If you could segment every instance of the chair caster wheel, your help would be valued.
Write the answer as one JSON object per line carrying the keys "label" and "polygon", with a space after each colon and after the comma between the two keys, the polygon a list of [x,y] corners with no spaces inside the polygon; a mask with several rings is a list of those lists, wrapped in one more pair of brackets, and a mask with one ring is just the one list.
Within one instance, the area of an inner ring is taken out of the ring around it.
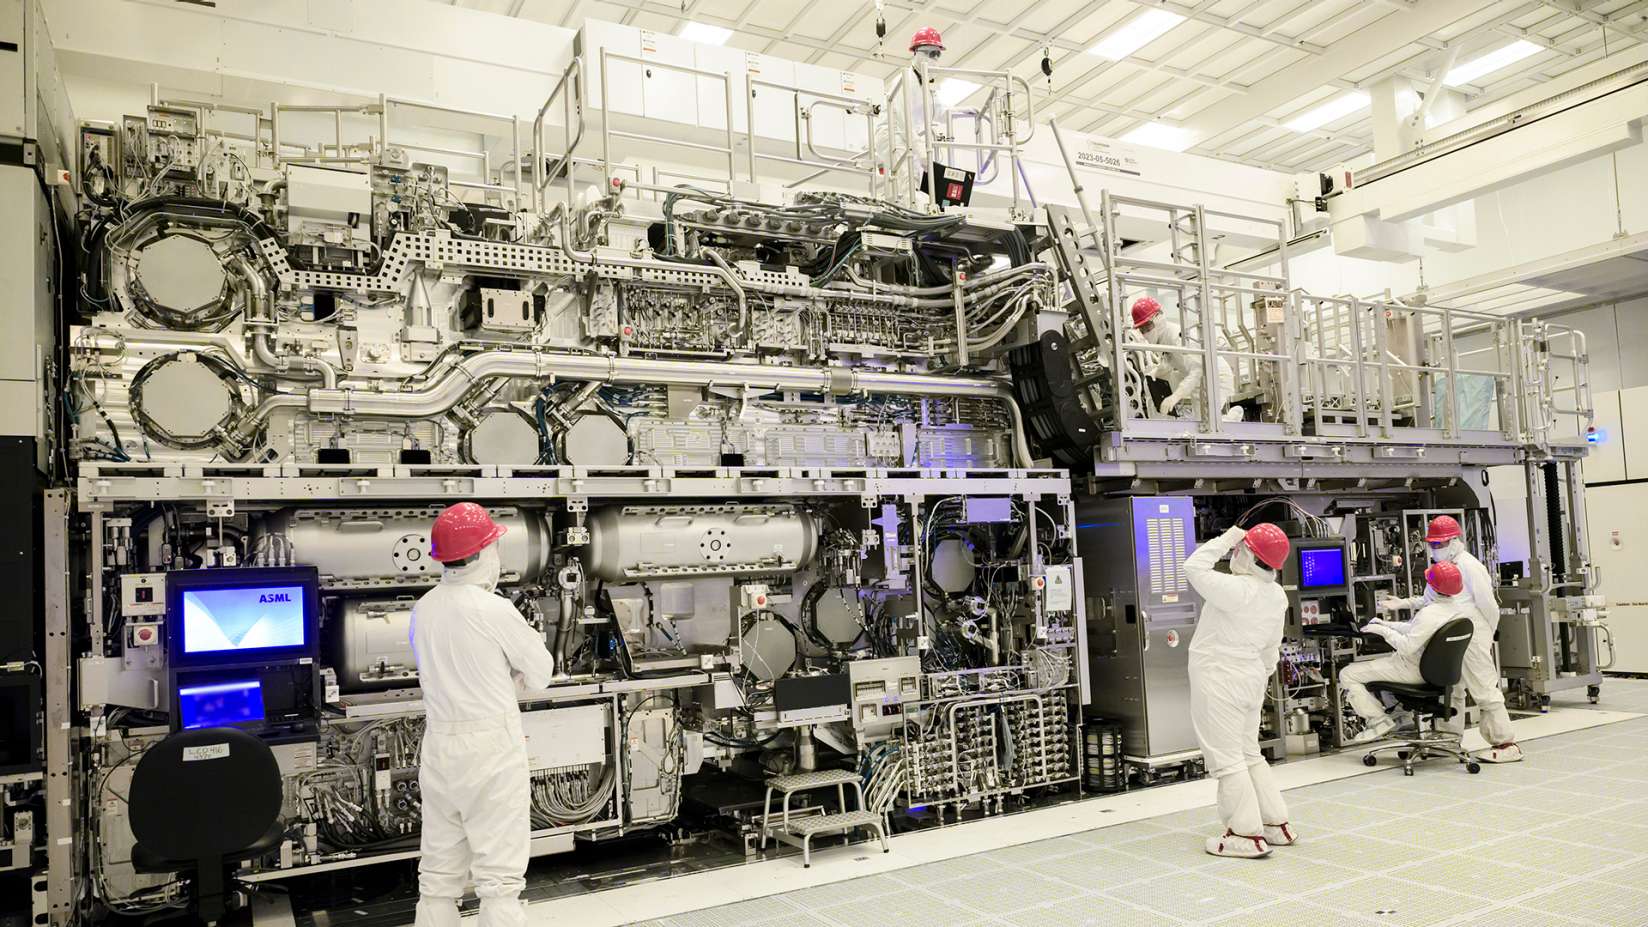
{"label": "chair caster wheel", "polygon": [[1466,769],[1469,774],[1477,774],[1481,772],[1481,765],[1478,763],[1473,761],[1466,764]]}
{"label": "chair caster wheel", "polygon": [[1372,754],[1363,756],[1362,761],[1365,766],[1372,767],[1377,765],[1377,758]]}
{"label": "chair caster wheel", "polygon": [[1416,772],[1410,767],[1404,767],[1404,776],[1413,776]]}

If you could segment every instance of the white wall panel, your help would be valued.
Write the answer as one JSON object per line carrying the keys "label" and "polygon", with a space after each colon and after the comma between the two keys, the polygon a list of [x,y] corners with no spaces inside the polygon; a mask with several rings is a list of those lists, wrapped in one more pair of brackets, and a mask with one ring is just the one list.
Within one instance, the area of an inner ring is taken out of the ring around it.
{"label": "white wall panel", "polygon": [[1617,658],[1613,669],[1630,672],[1648,672],[1648,572],[1642,566],[1648,559],[1648,486],[1636,484],[1590,488],[1587,492],[1587,517],[1592,560],[1600,568],[1601,590],[1609,602],[1608,624],[1615,641]]}
{"label": "white wall panel", "polygon": [[643,113],[647,118],[692,125],[698,123],[698,95],[697,78],[690,73],[675,70],[667,65],[691,68],[696,66],[694,43],[670,35],[642,30],[640,34],[640,57],[659,66],[644,65],[642,69]]}
{"label": "white wall panel", "polygon": [[[1621,422],[1621,395],[1617,390],[1594,393],[1596,415],[1595,426],[1603,439],[1594,445],[1582,465],[1584,479],[1588,484],[1626,480],[1626,437]],[[1648,442],[1648,433],[1644,433],[1641,440]]]}
{"label": "white wall panel", "polygon": [[[745,52],[737,48],[699,44],[693,48],[695,66],[701,70],[727,75],[730,91],[732,125],[737,132],[745,131],[748,120],[744,98],[747,92]],[[727,126],[728,109],[727,88],[723,81],[708,77],[696,77],[698,123],[706,128],[723,129]]]}

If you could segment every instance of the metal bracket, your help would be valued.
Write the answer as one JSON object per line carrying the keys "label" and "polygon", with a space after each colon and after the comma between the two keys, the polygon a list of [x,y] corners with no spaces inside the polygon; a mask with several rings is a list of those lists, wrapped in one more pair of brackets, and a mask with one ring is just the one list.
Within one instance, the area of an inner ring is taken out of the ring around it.
{"label": "metal bracket", "polygon": [[1242,444],[1199,442],[1190,442],[1187,448],[1187,456],[1209,459],[1251,459],[1256,456],[1257,450],[1254,444]]}

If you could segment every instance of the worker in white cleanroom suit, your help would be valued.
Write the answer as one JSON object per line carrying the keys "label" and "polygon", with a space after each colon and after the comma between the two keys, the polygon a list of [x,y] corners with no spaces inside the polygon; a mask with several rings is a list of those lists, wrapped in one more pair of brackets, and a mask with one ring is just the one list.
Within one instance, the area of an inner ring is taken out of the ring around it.
{"label": "worker in white cleanroom suit", "polygon": [[[1185,575],[1205,602],[1189,648],[1190,716],[1208,771],[1217,778],[1218,809],[1225,831],[1205,842],[1208,854],[1252,859],[1270,854],[1271,848],[1295,843],[1285,804],[1258,744],[1260,716],[1269,682],[1277,664],[1288,602],[1274,572],[1286,562],[1290,545],[1282,530],[1265,522],[1249,530],[1233,527],[1217,538],[1202,543],[1184,564]],[[1233,549],[1229,574],[1217,572],[1214,565]]]}
{"label": "worker in white cleanroom suit", "polygon": [[[1167,380],[1172,392],[1160,405],[1159,410],[1163,416],[1169,416],[1182,407],[1192,410],[1191,417],[1199,418],[1203,394],[1201,387],[1204,377],[1202,355],[1177,351],[1162,351],[1159,364],[1146,374],[1150,377]],[[1186,347],[1180,324],[1164,318],[1159,301],[1147,296],[1134,301],[1131,311],[1134,327],[1147,343],[1172,348]],[[1217,358],[1219,399],[1224,421],[1243,421],[1243,409],[1230,404],[1236,388],[1234,371],[1229,357]],[[1186,399],[1192,400],[1193,405],[1184,407]]]}
{"label": "worker in white cleanroom suit", "polygon": [[[1520,762],[1524,753],[1516,743],[1500,685],[1501,676],[1493,648],[1500,615],[1494,582],[1486,566],[1464,548],[1462,529],[1456,519],[1443,515],[1431,520],[1426,538],[1434,562],[1449,562],[1458,567],[1463,579],[1465,597],[1471,602],[1474,635],[1464,661],[1463,678],[1465,687],[1481,712],[1480,732],[1490,747],[1475,758],[1488,763]],[[1383,611],[1421,608],[1435,599],[1435,591],[1427,589],[1424,595],[1408,599],[1386,599],[1378,606]],[[1461,704],[1464,696],[1458,693],[1456,700]]]}
{"label": "worker in white cleanroom suit", "polygon": [[1354,662],[1340,673],[1340,682],[1350,707],[1367,723],[1365,729],[1351,741],[1357,745],[1384,739],[1396,726],[1396,721],[1387,712],[1383,703],[1369,691],[1368,684],[1378,682],[1421,684],[1425,682],[1421,667],[1421,659],[1428,643],[1436,632],[1457,618],[1471,621],[1475,633],[1475,606],[1462,594],[1464,583],[1460,569],[1453,563],[1437,562],[1426,571],[1426,580],[1433,599],[1408,622],[1390,622],[1376,618],[1365,626],[1365,631],[1382,636],[1393,649],[1393,653],[1376,659]]}
{"label": "worker in white cleanroom suit", "polygon": [[517,694],[517,678],[529,688],[547,688],[554,674],[554,661],[542,639],[507,600],[493,594],[502,571],[497,541],[505,532],[478,503],[463,502],[443,510],[433,526],[431,556],[444,565],[440,582],[420,598],[413,609],[411,634],[426,716],[419,779],[422,802],[422,828],[416,927],[458,927],[458,901],[471,881],[480,900],[480,927],[515,927],[528,923],[520,898],[530,854],[530,783]]}
{"label": "worker in white cleanroom suit", "polygon": [[936,197],[942,189],[943,179],[927,177],[937,157],[950,106],[939,92],[937,78],[928,78],[933,82],[924,87],[920,82],[921,64],[936,69],[945,48],[940,32],[932,27],[922,27],[914,33],[909,45],[911,56],[910,72],[906,83],[913,92],[907,94],[905,104],[910,110],[913,136],[908,143],[913,164],[910,168],[917,183],[927,183],[930,194]]}

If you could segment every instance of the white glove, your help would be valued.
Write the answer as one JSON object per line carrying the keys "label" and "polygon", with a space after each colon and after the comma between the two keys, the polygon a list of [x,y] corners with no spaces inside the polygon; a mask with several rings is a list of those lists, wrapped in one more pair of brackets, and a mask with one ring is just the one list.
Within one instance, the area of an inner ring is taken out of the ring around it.
{"label": "white glove", "polygon": [[1228,541],[1232,545],[1238,543],[1245,538],[1247,530],[1239,526],[1232,526],[1223,533],[1222,540]]}
{"label": "white glove", "polygon": [[1393,613],[1400,610],[1400,600],[1392,598],[1385,598],[1377,601],[1376,606],[1376,611],[1381,614],[1386,614]]}
{"label": "white glove", "polygon": [[1150,367],[1146,372],[1146,377],[1153,379],[1166,379],[1166,374],[1165,365],[1159,363]]}
{"label": "white glove", "polygon": [[1160,405],[1159,410],[1163,415],[1170,415],[1181,400],[1183,398],[1175,393],[1168,396]]}

